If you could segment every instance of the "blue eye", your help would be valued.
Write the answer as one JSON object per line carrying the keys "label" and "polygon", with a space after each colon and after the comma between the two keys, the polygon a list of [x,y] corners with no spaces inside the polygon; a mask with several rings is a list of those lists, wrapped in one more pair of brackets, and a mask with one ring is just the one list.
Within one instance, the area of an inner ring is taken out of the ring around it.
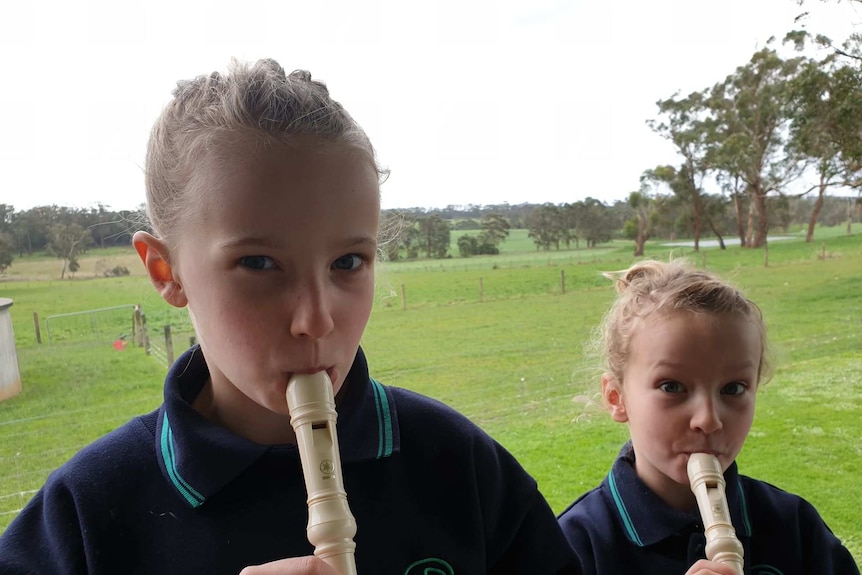
{"label": "blue eye", "polygon": [[333,262],[332,266],[334,269],[351,271],[359,268],[363,264],[364,260],[362,257],[356,254],[349,254],[340,257]]}
{"label": "blue eye", "polygon": [[661,391],[672,394],[679,393],[684,391],[683,386],[679,382],[671,381],[666,381],[661,383],[658,387]]}
{"label": "blue eye", "polygon": [[722,388],[721,393],[728,395],[740,395],[744,393],[747,388],[744,383],[738,382],[732,382],[727,384]]}
{"label": "blue eye", "polygon": [[254,256],[245,256],[240,259],[240,265],[249,269],[256,270],[264,270],[273,269],[275,265],[272,259],[266,256],[261,256],[258,255]]}

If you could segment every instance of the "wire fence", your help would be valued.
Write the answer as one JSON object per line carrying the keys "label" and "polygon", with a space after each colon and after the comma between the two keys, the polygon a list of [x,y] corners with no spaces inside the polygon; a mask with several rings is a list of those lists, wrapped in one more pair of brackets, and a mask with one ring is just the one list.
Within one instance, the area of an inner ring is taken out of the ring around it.
{"label": "wire fence", "polygon": [[110,344],[119,349],[130,346],[143,348],[147,355],[151,355],[165,367],[171,365],[176,357],[195,343],[194,329],[186,313],[165,318],[161,309],[158,323],[151,323],[141,306],[132,303],[116,306],[51,315],[41,321],[38,313],[34,313],[34,323],[37,341],[51,346],[64,345],[90,346]]}
{"label": "wire fence", "polygon": [[[51,315],[45,318],[45,330],[48,344],[75,343],[110,343],[116,341],[125,341],[134,336],[138,327],[136,315],[137,306],[133,304],[116,306]],[[38,313],[36,321],[38,326]]]}

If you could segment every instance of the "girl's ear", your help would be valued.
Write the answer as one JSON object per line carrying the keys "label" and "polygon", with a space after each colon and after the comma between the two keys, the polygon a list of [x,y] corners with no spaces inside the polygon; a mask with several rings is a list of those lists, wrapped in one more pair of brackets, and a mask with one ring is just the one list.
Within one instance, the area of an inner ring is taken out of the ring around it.
{"label": "girl's ear", "polygon": [[143,263],[153,285],[167,303],[176,307],[184,307],[188,302],[181,285],[175,277],[169,260],[167,246],[163,241],[146,232],[138,231],[133,235],[133,244]]}
{"label": "girl's ear", "polygon": [[628,419],[623,397],[622,388],[621,384],[616,378],[606,372],[602,377],[602,393],[605,405],[614,420],[621,423],[626,423]]}

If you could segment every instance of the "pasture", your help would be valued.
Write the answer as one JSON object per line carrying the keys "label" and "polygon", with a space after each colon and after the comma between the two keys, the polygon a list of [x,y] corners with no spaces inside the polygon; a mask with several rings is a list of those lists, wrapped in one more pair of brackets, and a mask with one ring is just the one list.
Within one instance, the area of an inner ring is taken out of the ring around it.
{"label": "pasture", "polygon": [[[393,263],[379,266],[377,300],[363,341],[373,376],[384,383],[413,389],[442,400],[465,413],[512,451],[535,477],[554,510],[562,511],[572,500],[601,481],[627,436],[625,427],[611,421],[599,403],[599,361],[592,353],[593,331],[614,295],[611,284],[599,272],[624,268],[632,263],[630,242],[616,242],[598,247],[537,253],[522,230],[515,230],[499,256]],[[767,481],[809,499],[857,558],[862,557],[862,512],[858,490],[862,462],[862,234],[847,235],[844,229],[819,229],[813,245],[796,238],[769,244],[768,257],[764,250],[671,248],[648,243],[647,257],[662,259],[683,256],[732,280],[762,307],[769,330],[775,374],[760,391],[754,427],[739,460],[741,472]],[[17,259],[0,285],[0,297],[13,298],[12,315],[23,387],[22,394],[0,403],[0,525],[2,531],[50,473],[84,444],[160,404],[165,364],[132,344],[119,352],[107,342],[36,343],[33,318],[136,303],[145,311],[154,340],[166,323],[175,326],[177,354],[186,346],[190,327],[184,312],[165,305],[147,281],[131,249],[87,253],[74,280],[59,281],[59,261],[45,257]],[[123,264],[133,273],[127,277],[104,278],[99,271]]]}

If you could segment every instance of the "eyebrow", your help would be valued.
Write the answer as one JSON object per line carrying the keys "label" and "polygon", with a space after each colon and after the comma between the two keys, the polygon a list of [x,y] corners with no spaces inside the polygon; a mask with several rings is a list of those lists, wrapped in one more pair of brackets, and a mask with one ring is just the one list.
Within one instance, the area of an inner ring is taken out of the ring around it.
{"label": "eyebrow", "polygon": [[[228,250],[240,248],[255,247],[262,247],[274,249],[279,249],[285,247],[285,242],[269,237],[245,236],[244,237],[232,238],[218,243],[217,247],[222,250]],[[375,236],[365,235],[349,237],[339,240],[338,245],[345,249],[356,247],[373,247],[377,245],[377,240]]]}
{"label": "eyebrow", "polygon": [[[651,368],[660,368],[683,369],[687,367],[684,362],[666,361],[658,361],[651,364]],[[733,364],[725,364],[723,369],[727,369],[733,371],[755,368],[759,365],[756,362],[746,361]]]}

